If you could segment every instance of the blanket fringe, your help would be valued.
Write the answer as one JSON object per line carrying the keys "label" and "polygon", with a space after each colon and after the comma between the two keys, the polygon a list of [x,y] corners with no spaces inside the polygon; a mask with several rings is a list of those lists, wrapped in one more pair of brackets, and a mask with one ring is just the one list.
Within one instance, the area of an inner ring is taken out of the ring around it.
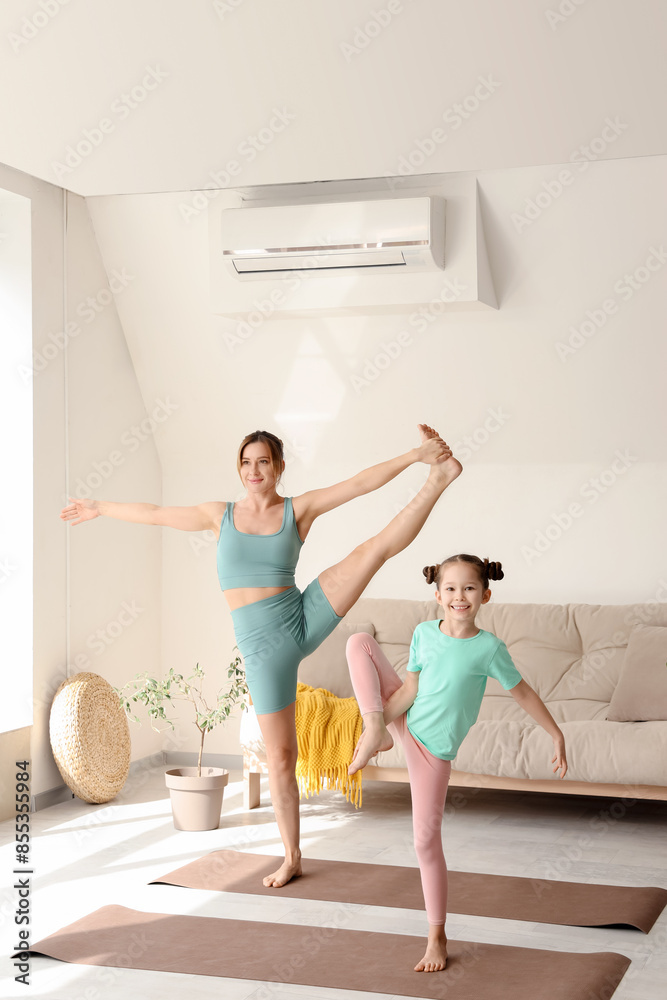
{"label": "blanket fringe", "polygon": [[296,723],[298,747],[296,774],[300,795],[307,798],[320,792],[323,788],[339,791],[359,809],[362,803],[362,780],[360,771],[348,776],[347,770],[362,730],[362,720],[355,698],[338,698],[331,692],[321,688],[316,689],[299,682],[297,690],[296,709]]}

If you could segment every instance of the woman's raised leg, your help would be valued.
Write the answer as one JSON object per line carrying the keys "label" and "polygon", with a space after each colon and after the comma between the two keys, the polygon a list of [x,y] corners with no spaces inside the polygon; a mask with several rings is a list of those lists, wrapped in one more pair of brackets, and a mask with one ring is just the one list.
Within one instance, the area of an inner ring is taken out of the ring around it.
{"label": "woman's raised leg", "polygon": [[264,886],[280,888],[293,878],[302,875],[299,841],[300,828],[299,811],[299,794],[295,771],[298,752],[295,722],[295,702],[284,709],[275,713],[258,714],[257,718],[264,740],[268,765],[269,784],[272,803],[285,852],[285,861],[277,870],[263,879]]}
{"label": "woman's raised leg", "polygon": [[451,455],[446,461],[431,466],[428,478],[418,493],[379,533],[357,547],[339,563],[323,571],[318,577],[320,585],[336,614],[344,616],[361,595],[372,578],[386,560],[406,548],[417,536],[442,493],[461,472],[463,466]]}

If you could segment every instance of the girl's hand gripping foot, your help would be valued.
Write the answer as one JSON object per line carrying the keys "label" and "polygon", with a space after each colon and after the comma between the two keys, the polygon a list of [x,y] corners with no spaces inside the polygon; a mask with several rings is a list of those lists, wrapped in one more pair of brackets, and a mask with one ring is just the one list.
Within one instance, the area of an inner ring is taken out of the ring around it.
{"label": "girl's hand gripping foot", "polygon": [[365,767],[369,760],[379,752],[390,749],[395,744],[381,717],[382,713],[369,713],[378,717],[366,722],[366,726],[355,748],[352,761],[348,768],[348,774],[351,775]]}

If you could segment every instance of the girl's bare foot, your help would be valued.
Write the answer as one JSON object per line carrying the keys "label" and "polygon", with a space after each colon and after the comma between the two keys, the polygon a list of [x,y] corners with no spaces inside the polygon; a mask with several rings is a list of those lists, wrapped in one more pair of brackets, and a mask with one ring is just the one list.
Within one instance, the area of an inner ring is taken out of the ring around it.
{"label": "girl's bare foot", "polygon": [[381,712],[369,713],[364,718],[365,727],[355,749],[352,761],[348,769],[348,774],[352,774],[366,766],[369,760],[379,752],[391,749],[394,744],[393,740],[384,723]]}
{"label": "girl's bare foot", "polygon": [[447,940],[443,930],[436,933],[429,933],[429,937],[425,954],[419,963],[414,967],[414,971],[435,972],[444,970],[447,962]]}
{"label": "girl's bare foot", "polygon": [[267,887],[282,887],[293,878],[302,875],[301,859],[300,855],[292,861],[285,860],[283,864],[273,873],[263,878],[263,885]]}

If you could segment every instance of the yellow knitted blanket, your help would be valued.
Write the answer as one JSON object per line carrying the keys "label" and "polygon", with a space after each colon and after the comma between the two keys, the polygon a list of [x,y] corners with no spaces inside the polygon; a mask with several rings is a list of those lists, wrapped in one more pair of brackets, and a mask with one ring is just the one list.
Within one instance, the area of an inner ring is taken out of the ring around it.
{"label": "yellow knitted blanket", "polygon": [[322,788],[339,789],[357,808],[361,806],[362,795],[361,770],[350,776],[347,772],[357,742],[362,732],[362,720],[355,697],[341,699],[321,687],[316,689],[298,681],[296,704],[296,726],[298,745],[298,755],[296,773],[301,795],[318,794]]}

